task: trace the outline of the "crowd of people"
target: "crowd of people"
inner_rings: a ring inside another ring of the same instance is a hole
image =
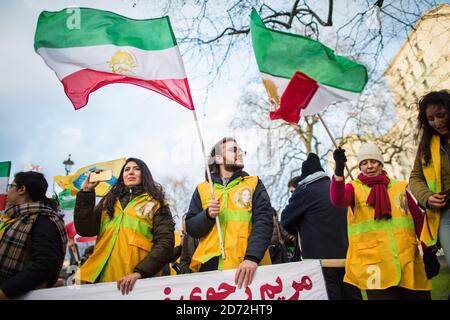
[[[96,204],[95,188],[99,182],[91,182],[88,176],[77,195],[74,213],[75,232],[84,237],[96,236],[95,246],[90,248],[88,254],[80,257],[72,235],[67,233],[62,216],[55,201],[46,197],[48,184],[43,174],[35,172],[19,172],[8,186],[7,207],[0,219],[0,299],[12,299],[35,289],[56,286],[67,248],[71,248],[74,261],[80,267],[73,277],[80,283],[116,282],[118,291],[128,295],[138,279],[182,273],[235,269],[235,284],[240,288],[249,286],[253,280],[258,266],[320,258],[329,300],[362,300],[361,290],[365,290],[368,300],[431,299],[431,279],[439,273],[436,251],[442,247],[450,266],[450,95],[446,90],[427,94],[419,101],[418,130],[419,146],[409,182],[395,180],[385,169],[384,157],[378,146],[372,143],[361,144],[357,157],[359,173],[356,179],[345,184],[344,168],[347,161],[345,150],[341,148],[334,149],[335,168],[333,177],[327,175],[321,165],[319,156],[311,152],[301,166],[301,175],[289,180],[290,198],[280,217],[272,205],[267,191],[261,179],[244,171],[244,152],[233,137],[224,137],[211,148],[205,180],[196,186],[187,212],[183,217],[181,235],[175,244],[175,224],[161,185],[155,182],[145,161],[128,157],[112,189]]]

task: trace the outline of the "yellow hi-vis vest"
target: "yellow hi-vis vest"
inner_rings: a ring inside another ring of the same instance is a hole
[[[219,218],[225,254],[225,259],[222,259],[217,228],[216,223],[207,235],[201,238],[198,246],[192,258],[190,267],[193,272],[199,272],[201,265],[205,263],[214,257],[219,257],[218,270],[223,270],[237,268],[244,259],[248,243],[249,237],[252,231],[252,198],[258,182],[258,177],[254,176],[237,177],[225,187],[219,184],[213,183],[215,198],[220,201],[220,209]],[[212,198],[209,183],[206,181],[198,186],[198,190],[202,204],[203,209],[207,208],[209,202]],[[271,264],[270,255],[267,249],[263,258],[260,262],[260,265],[264,265]]]
[[[107,214],[106,209],[102,210],[101,224],[99,233],[93,253],[77,272],[75,278],[85,283],[106,282],[116,281],[129,274],[133,273],[135,266],[145,258],[151,250],[153,245],[153,217],[156,212],[160,208],[160,204],[149,195],[145,193],[136,197],[129,202],[125,208],[122,208],[119,200],[116,201],[114,209],[114,215],[111,219]]]
[[[433,192],[438,193],[442,191],[441,180],[441,168],[440,145],[440,139],[439,135],[432,135],[430,146],[431,158],[428,165],[424,165],[426,160],[422,159],[422,169],[429,189]],[[440,220],[440,209],[431,209],[427,208],[422,230],[420,236],[420,240],[424,242],[428,246],[432,246],[437,243]]]
[[[181,231],[176,230],[174,235],[175,241],[175,247],[181,245]],[[175,269],[171,266],[170,269],[170,275],[177,275],[177,273]],[[176,262],[180,263],[181,258],[181,254],[176,261]]]
[[[366,203],[371,188],[357,179],[351,183],[354,189],[354,216],[349,211],[347,215],[349,244],[346,261],[344,281],[354,285],[361,289],[385,289],[392,286],[398,286],[413,290],[431,290],[431,281],[427,280],[424,265],[418,248],[419,242],[416,238],[413,219],[407,206],[406,193],[406,183],[391,179],[388,189],[392,218],[374,220],[374,208]]]

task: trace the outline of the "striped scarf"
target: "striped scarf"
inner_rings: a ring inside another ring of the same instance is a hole
[[[62,215],[58,214],[49,206],[41,202],[37,202],[11,206],[4,211],[4,215],[0,219],[0,284],[7,279],[11,277],[15,274],[25,269],[25,262],[27,258],[27,243],[31,240],[30,235],[33,224],[40,215],[45,216],[53,222],[57,227],[61,238],[62,250],[61,254],[62,258],[60,268],[62,266],[67,244],[67,235]]]

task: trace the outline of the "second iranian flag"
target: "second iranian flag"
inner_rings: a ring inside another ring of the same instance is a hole
[[[344,57],[335,55],[333,51],[319,42],[306,37],[270,29],[266,27],[257,12],[253,10],[251,14],[251,22],[250,26],[254,51],[256,59],[263,81],[272,103],[280,108],[270,114],[271,119],[282,119],[291,123],[298,123],[301,116],[316,114],[332,103],[357,98],[367,82],[367,72],[364,66]]]

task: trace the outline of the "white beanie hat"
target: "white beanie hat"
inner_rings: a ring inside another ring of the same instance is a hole
[[[358,157],[357,156],[358,166],[359,166],[362,161],[371,159],[379,161],[384,167],[384,163],[382,155],[380,150],[375,144],[371,143],[364,143],[366,144],[362,144],[359,150]]]

